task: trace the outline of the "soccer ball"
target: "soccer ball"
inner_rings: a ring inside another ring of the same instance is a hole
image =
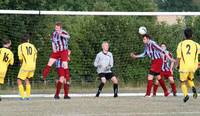
[[[139,32],[138,30],[139,34],[143,35],[146,34],[147,34],[147,30],[146,27],[142,26],[139,28]]]

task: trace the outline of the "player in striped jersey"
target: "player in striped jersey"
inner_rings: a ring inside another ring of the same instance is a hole
[[[131,53],[131,57],[136,58],[141,58],[147,56],[151,59],[151,65],[149,73],[147,79],[148,77],[148,81],[146,93],[145,97],[150,97],[152,85],[153,83],[153,77],[155,76],[158,80],[160,84],[163,89],[164,93],[164,96],[168,96],[169,94],[168,90],[165,85],[165,84],[160,75],[162,67],[163,60],[162,59],[161,53],[165,54],[171,61],[175,62],[175,60],[169,57],[169,56],[157,43],[152,40],[151,40],[149,35],[147,34],[141,36],[143,36],[143,42],[145,45],[145,47],[144,52],[138,55],[136,55],[133,53]]]
[[[7,71],[9,65],[13,65],[14,61],[14,56],[10,49],[11,45],[11,40],[7,39],[4,39],[3,42],[3,48],[0,48],[0,68],[1,66],[0,75],[0,84],[4,84],[4,81]],[[1,97],[0,100],[1,102]]]
[[[22,101],[23,100],[26,98],[28,101],[30,98],[31,90],[30,79],[32,79],[33,78],[36,67],[37,51],[34,45],[30,43],[29,42],[29,35],[25,35],[21,38],[21,42],[22,42],[18,47],[18,56],[20,61],[21,67],[18,74],[17,79],[18,77],[17,81],[20,95]],[[26,89],[26,97],[24,94],[24,90],[23,81],[25,81]]]
[[[55,31],[53,32],[51,36],[52,46],[52,52],[48,63],[43,71],[43,79],[45,80],[47,76],[50,71],[51,67],[55,62],[56,60],[60,58],[63,64],[65,70],[66,68],[67,70],[67,60],[68,52],[67,54],[68,46],[68,41],[70,37],[68,33],[64,30],[62,29],[62,25],[59,21],[58,23],[56,23],[55,27]]]
[[[165,54],[162,54],[163,63],[162,66],[162,70],[160,74],[162,78],[163,76],[165,79],[169,79],[170,84],[172,89],[173,95],[176,96],[176,91],[177,93],[176,89],[176,86],[174,80],[173,74],[173,70],[174,62],[170,62],[170,61]],[[157,79],[156,81],[153,88],[153,96],[156,96],[156,94],[158,87],[159,83]],[[162,49],[165,50],[166,53],[172,58],[173,58],[171,53],[167,50],[166,44],[162,43],[161,46]]]
[[[181,41],[178,45],[177,50],[177,57],[179,69],[181,85],[181,88],[184,95],[184,97],[183,101],[186,102],[189,100],[188,91],[188,89],[186,83],[186,81],[190,88],[192,88],[193,94],[193,98],[196,99],[198,95],[193,81],[194,77],[194,75],[198,67],[198,58],[200,51],[200,45],[192,40],[192,30],[189,28],[188,28],[184,30],[185,40]]]
[[[56,60],[56,63],[55,63],[57,71],[59,76],[59,80],[57,82],[56,88],[56,92],[54,97],[55,99],[59,99],[60,98],[59,96],[62,84],[63,84],[64,88],[64,99],[70,99],[69,95],[68,97],[69,88],[70,80],[70,76],[69,67],[67,66],[69,68],[65,69],[64,70],[63,65],[61,59]],[[70,60],[70,56],[71,52],[72,51],[68,50],[68,63]]]

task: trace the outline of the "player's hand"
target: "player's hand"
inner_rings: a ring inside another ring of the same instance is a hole
[[[200,68],[200,61],[198,64],[198,68]]]
[[[136,59],[137,58],[135,54],[133,52],[129,55],[133,58]]]

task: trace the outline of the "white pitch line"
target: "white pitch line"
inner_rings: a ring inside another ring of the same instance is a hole
[[[118,96],[121,97],[142,97],[146,94],[144,93],[119,93]],[[73,93],[69,94],[69,96],[74,97],[94,97],[95,95],[95,93],[80,93],[82,94],[78,93]],[[31,94],[31,97],[34,98],[50,98],[54,97],[54,94]],[[20,96],[16,94],[9,94],[7,95],[0,95],[2,98],[17,98]],[[103,93],[99,95],[102,97],[112,97],[113,95],[113,93]],[[157,93],[157,96],[164,96],[164,94],[162,93]],[[177,93],[177,96],[183,96],[183,94],[181,93]],[[189,96],[192,96],[192,93],[189,93]],[[63,95],[64,94],[61,94],[61,98]],[[170,96],[173,96],[171,93]]]

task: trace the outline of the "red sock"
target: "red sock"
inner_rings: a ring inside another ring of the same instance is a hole
[[[153,91],[153,95],[156,95],[158,89],[158,85],[154,84]]]
[[[56,94],[54,95],[59,96],[62,85],[63,84],[59,81],[58,81],[56,89]]]
[[[67,82],[69,79],[70,81],[70,74],[69,69],[65,69],[65,74]]]
[[[173,93],[176,93],[177,92],[175,83],[170,83]]]
[[[153,84],[153,80],[148,80],[147,88],[146,92],[146,96],[150,96],[151,92],[152,84]]]
[[[45,69],[43,71],[43,79],[47,79],[46,78],[50,71],[51,67],[51,66],[46,65]]]
[[[69,85],[65,83],[64,86],[64,96],[68,96],[69,89]]]
[[[168,93],[168,89],[166,87],[165,82],[161,79],[159,80],[158,80],[165,94]]]

